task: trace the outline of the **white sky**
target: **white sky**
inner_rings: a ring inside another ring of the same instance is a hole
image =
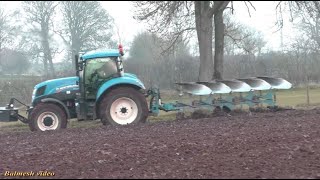
[[[257,11],[251,8],[250,11],[251,17],[250,17],[246,6],[243,1],[234,1],[235,17],[237,19],[241,22],[256,29],[260,31],[264,34],[264,38],[267,42],[266,46],[274,50],[280,50],[281,40],[281,31],[275,32],[278,28],[275,26],[276,18],[276,13],[275,9],[278,2],[274,1],[251,1]],[[283,14],[284,21],[284,25],[282,30],[283,38],[283,43],[284,45],[289,42],[290,39],[294,37],[295,32],[292,25],[289,21],[289,15]]]
[[[134,19],[133,18],[134,14],[134,10],[132,4],[132,2],[126,1],[101,1],[102,6],[106,9],[111,16],[115,19],[115,23],[118,27],[120,32],[121,39],[122,41],[124,40],[125,41],[121,43],[128,43],[132,41],[135,35],[139,33],[140,32],[144,31],[145,28],[142,23],[140,23]]]
[[[266,46],[272,49],[279,49],[281,44],[280,35],[280,31],[276,32],[275,23],[276,19],[275,8],[278,2],[272,1],[254,1],[251,3],[255,6],[256,10],[250,9],[251,18],[246,7],[244,1],[234,1],[234,17],[239,20],[239,21],[260,31],[264,34],[264,37],[267,42]],[[116,22],[120,29],[121,34],[121,38],[127,40],[123,43],[128,43],[132,41],[134,36],[139,32],[145,30],[143,23],[139,23],[133,19],[134,12],[133,7],[131,2],[125,1],[102,1],[103,8],[106,8],[110,15],[113,16]],[[289,22],[285,22],[283,30],[283,37],[284,45],[292,37],[292,33],[287,33],[292,31],[292,27]]]
[[[276,33],[272,33],[277,29],[274,26],[276,18],[275,9],[276,5],[276,1],[251,1],[254,6],[255,6],[256,10],[250,9],[251,16],[250,18],[246,7],[243,1],[234,1],[234,17],[243,23],[247,25],[255,28],[263,33],[264,37],[267,42],[266,46],[270,49],[277,50],[280,46],[280,31]],[[140,23],[133,19],[134,12],[132,2],[126,1],[101,1],[102,5],[115,20],[115,22],[119,29],[121,37],[122,42],[126,48],[133,39],[135,35],[142,31],[146,30],[146,26]],[[289,22],[285,24],[283,31],[283,35],[284,43],[288,42],[293,33],[292,27],[291,27]],[[10,1],[0,1],[0,6],[5,6],[6,11],[10,11],[19,7],[20,2]]]

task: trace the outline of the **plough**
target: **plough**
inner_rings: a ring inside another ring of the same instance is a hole
[[[150,110],[154,116],[158,116],[161,110],[168,112],[173,111],[183,112],[188,109],[194,110],[207,108],[205,109],[213,110],[216,108],[228,111],[234,110],[245,105],[250,108],[261,107],[265,105],[269,108],[276,108],[276,90],[287,89],[291,89],[292,84],[282,78],[266,77],[250,77],[252,78],[247,78],[228,80],[219,80],[208,82],[187,82],[175,83],[180,86],[180,98],[185,93],[189,94],[189,96],[200,96],[200,100],[195,100],[191,98],[189,103],[184,103],[177,101],[174,103],[162,103],[159,89],[155,88],[149,90],[147,95],[151,96],[150,105]]]

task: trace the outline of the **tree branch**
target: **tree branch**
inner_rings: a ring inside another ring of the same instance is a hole
[[[221,11],[222,11],[226,8],[230,1],[216,1],[215,0],[214,5],[213,7],[209,9],[208,16],[208,17],[212,17],[216,12]]]
[[[194,30],[196,29],[194,27],[190,27],[188,28],[187,28],[173,34],[175,37],[175,38],[165,50],[162,50],[161,55],[165,54],[165,53],[175,45],[177,41],[184,32]]]
[[[248,1],[248,2],[255,11],[256,11],[256,10],[252,3],[250,2],[252,1]]]
[[[247,1],[244,1],[245,5],[246,5],[249,16],[250,17],[251,17],[250,10],[246,2]]]

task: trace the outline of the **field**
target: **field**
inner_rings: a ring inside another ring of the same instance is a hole
[[[19,122],[7,123],[0,123],[0,168],[1,178],[9,178],[4,176],[5,172],[35,172],[44,171],[55,174],[50,178],[320,178],[320,125],[319,121],[320,109],[316,107],[320,102],[320,90],[315,88],[310,90],[310,102],[312,106],[306,107],[305,89],[297,89],[279,92],[277,94],[278,105],[289,106],[296,108],[292,110],[257,112],[250,112],[241,111],[228,114],[220,113],[213,114],[207,118],[177,120],[173,121],[174,113],[164,114],[155,118],[150,118],[146,124],[115,127],[111,126],[103,127],[99,121],[79,122],[75,120],[70,121],[66,130],[47,132],[29,132],[28,126]],[[30,178],[43,178],[36,175]]]

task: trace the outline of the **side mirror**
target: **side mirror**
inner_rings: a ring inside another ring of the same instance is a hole
[[[83,68],[83,64],[81,60],[79,63],[79,54],[76,54],[75,57],[75,61],[76,75],[79,76],[79,70],[80,72]]]
[[[83,64],[82,59],[79,63],[78,61],[78,71],[82,71],[83,69]]]

